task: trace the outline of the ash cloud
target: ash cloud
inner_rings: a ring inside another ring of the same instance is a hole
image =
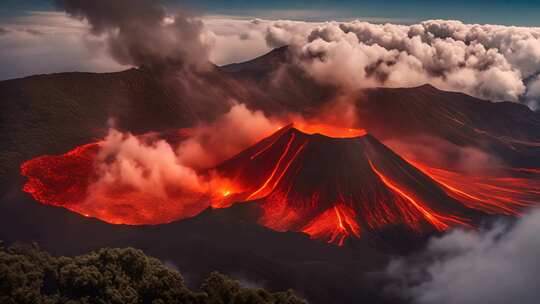
[[[411,25],[379,24],[357,21],[347,22],[305,23],[277,21],[258,21],[266,23],[266,40],[269,46],[291,45],[297,60],[297,64],[304,68],[308,74],[321,83],[334,85],[344,90],[354,90],[369,87],[410,87],[429,83],[442,89],[466,93],[478,97],[495,101],[520,101],[526,96],[529,104],[535,102],[536,82],[529,83],[525,80],[540,73],[540,28],[533,28],[490,25],[466,24],[458,21],[440,20],[431,20]]]
[[[102,0],[87,1],[83,0],[56,0],[55,5],[73,17],[87,21],[90,26],[90,32],[97,36],[105,36],[110,54],[118,63],[125,65],[143,66],[160,69],[174,67],[194,66],[198,68],[204,67],[207,63],[209,52],[209,47],[205,39],[202,22],[181,12],[169,17],[165,8],[159,1],[145,0],[118,0],[114,1]]]
[[[440,238],[432,239],[426,251],[423,255],[410,260],[394,260],[387,269],[387,274],[397,282],[389,291],[415,303],[426,304],[471,304],[482,303],[503,304],[510,303],[531,304],[538,303],[540,292],[537,285],[540,280],[540,263],[538,259],[540,252],[540,240],[537,236],[540,226],[540,210],[535,210],[514,223],[499,223],[490,229],[479,231],[470,231],[456,230]]]

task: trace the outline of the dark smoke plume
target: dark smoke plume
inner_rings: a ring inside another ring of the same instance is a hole
[[[147,0],[55,0],[56,6],[75,18],[84,19],[90,24],[92,34],[105,37],[110,54],[117,61],[122,64],[162,69],[165,68],[191,66],[201,67],[207,64],[209,49],[202,36],[203,32],[203,25],[201,21],[192,18],[182,13],[178,13],[174,16],[168,16],[164,6],[159,1]]]

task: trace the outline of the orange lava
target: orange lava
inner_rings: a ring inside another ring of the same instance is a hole
[[[360,228],[357,222],[357,217],[354,209],[344,204],[337,204],[332,208],[328,209],[314,219],[301,229],[301,231],[307,234],[312,238],[325,240],[329,243],[335,243],[342,246],[347,238],[350,236],[360,237]]]
[[[32,195],[35,200],[47,205],[60,206],[87,217],[97,218],[112,224],[142,225],[167,223],[179,219],[193,216],[205,209],[208,205],[208,195],[199,193],[183,192],[172,189],[167,197],[158,196],[120,185],[113,187],[106,192],[94,191],[93,184],[96,178],[97,169],[94,161],[100,149],[100,142],[79,146],[63,155],[53,156],[42,156],[25,162],[21,167],[21,174],[28,178],[22,190]]]
[[[45,204],[59,206],[65,206],[67,207],[84,199],[87,194],[87,189],[95,170],[93,161],[99,150],[99,143],[93,143],[78,147],[62,155],[56,156],[42,156],[26,162],[21,166],[21,175],[26,176],[28,179],[23,188],[24,191],[32,195],[34,199]]]
[[[262,192],[265,190],[270,191],[274,188],[269,186],[269,185],[276,175],[280,169],[282,163],[288,154],[292,143],[296,135],[292,134],[288,142],[284,151],[281,155],[269,176],[261,187],[260,187],[254,192],[247,197],[247,200],[256,199],[256,198],[264,196],[268,194],[267,192]],[[293,158],[288,162],[287,166],[289,166],[291,161],[295,159]],[[279,180],[278,178],[274,184],[275,185]],[[285,172],[285,170],[282,171]]]
[[[364,130],[334,127],[321,124],[294,123],[294,127],[287,126],[240,153],[223,164],[203,174],[208,180],[208,186],[204,193],[185,192],[180,189],[167,189],[167,197],[161,197],[117,185],[106,192],[94,193],[92,188],[97,172],[95,160],[100,150],[100,142],[78,147],[64,155],[39,157],[25,162],[21,167],[21,174],[28,178],[23,190],[44,204],[64,207],[87,217],[94,217],[113,224],[160,224],[197,215],[207,207],[226,208],[240,202],[258,204],[263,211],[258,223],[274,230],[303,232],[312,238],[343,246],[347,241],[387,227],[404,227],[419,233],[436,230],[441,231],[457,226],[471,227],[470,220],[467,215],[470,210],[493,214],[519,215],[523,209],[539,202],[540,192],[540,169],[524,168],[508,170],[517,174],[506,177],[472,176],[438,168],[432,168],[418,162],[406,161],[366,134]],[[331,139],[313,134],[336,138]]]
[[[441,185],[449,195],[462,202],[469,207],[489,213],[493,214],[520,215],[523,209],[534,205],[539,202],[540,188],[540,178],[493,177],[487,176],[473,176],[442,169],[429,167],[418,162],[407,160],[413,165]],[[538,170],[533,169],[527,170],[519,169],[535,175],[538,175]]]
[[[293,125],[295,128],[307,134],[313,135],[314,134],[318,134],[334,138],[350,138],[362,136],[366,135],[368,133],[363,129],[351,128],[347,128],[330,125],[326,124],[316,123],[294,122]]]
[[[388,188],[395,192],[399,195],[404,198],[428,221],[436,228],[441,231],[448,229],[451,226],[447,223],[452,223],[456,224],[467,225],[466,221],[455,216],[445,216],[438,214],[432,210],[431,210],[421,202],[414,198],[413,198],[411,194],[406,193],[406,190],[403,190],[391,180],[385,176],[378,170],[375,167],[371,161],[368,161],[373,171]]]

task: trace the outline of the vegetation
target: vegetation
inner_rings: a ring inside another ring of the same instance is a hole
[[[101,249],[78,257],[54,257],[39,249],[37,245],[16,245],[6,248],[0,243],[0,303],[7,304],[41,303],[45,304],[62,303],[70,304],[87,303],[116,303],[120,304],[139,303],[157,304],[176,303],[203,304],[299,304],[306,303],[294,295],[291,291],[271,293],[262,289],[244,288],[238,282],[218,273],[212,273],[204,282],[199,291],[193,291],[187,288],[180,273],[165,266],[157,259],[146,256],[142,251],[131,248],[121,249]]]

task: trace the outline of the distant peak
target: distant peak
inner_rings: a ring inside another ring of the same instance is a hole
[[[434,91],[440,91],[439,89],[435,87],[430,84],[426,83],[426,84],[421,85],[416,88],[418,89]]]

